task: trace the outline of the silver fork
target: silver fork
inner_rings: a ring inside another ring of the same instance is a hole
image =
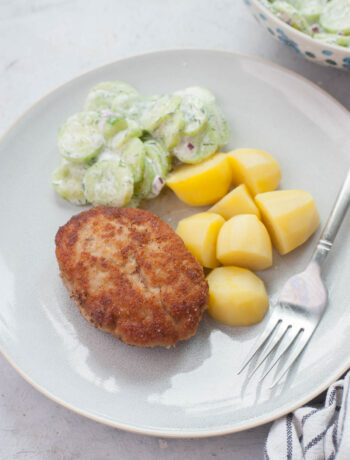
[[[254,373],[272,353],[276,352],[270,364],[261,377],[261,382],[284,355],[286,359],[274,380],[270,388],[276,385],[288,371],[307,344],[320,321],[326,307],[328,297],[327,290],[321,278],[321,267],[332,247],[338,231],[341,225],[350,203],[350,169],[339,193],[331,213],[312,256],[311,261],[303,272],[293,276],[288,280],[282,289],[280,296],[264,331],[255,344],[239,370],[238,375],[242,372],[258,352],[263,350],[248,378],[249,379]]]

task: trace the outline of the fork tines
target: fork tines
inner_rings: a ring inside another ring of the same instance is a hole
[[[268,367],[260,378],[259,382],[265,378],[289,349],[289,355],[284,364],[275,377],[274,381],[270,388],[276,385],[283,377],[302,351],[312,334],[314,328],[308,328],[306,324],[295,324],[295,321],[290,321],[278,313],[279,304],[273,313],[263,333],[254,345],[251,351],[243,363],[238,373],[239,374],[243,371],[256,355],[261,351],[261,353],[258,358],[249,374],[248,381],[253,375],[273,352],[276,352],[271,363],[269,363]]]

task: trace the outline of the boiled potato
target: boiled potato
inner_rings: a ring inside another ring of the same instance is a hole
[[[241,148],[233,151],[228,154],[231,163],[233,175],[233,181],[235,185],[246,184],[253,196],[259,193],[271,191],[277,188],[281,179],[281,173],[279,165],[275,159],[267,152],[260,150]]]
[[[218,266],[219,264],[216,257],[216,249],[217,237],[220,229],[225,222],[224,218],[220,215],[209,212],[202,212],[183,219],[179,222],[177,227],[176,232],[183,240],[187,248],[198,260],[201,265],[208,268],[213,268]]]
[[[262,280],[249,270],[237,267],[220,267],[215,269],[208,275],[207,279],[209,286],[209,313],[215,319],[225,324],[232,326],[249,326],[260,322],[266,314],[269,303],[265,287]]]
[[[272,247],[269,235],[263,223],[254,215],[245,214],[234,216],[223,225],[219,233],[217,243],[217,258],[223,265],[236,265],[254,270],[261,270],[272,266]]]
[[[212,207],[208,211],[219,214],[227,220],[236,215],[241,214],[254,214],[260,218],[260,212],[250,194],[245,184],[241,184],[230,192]]]
[[[179,199],[192,206],[210,205],[216,202],[226,194],[230,186],[232,179],[232,173],[228,159],[226,154],[219,153],[199,164],[193,165],[185,165],[180,167],[168,176],[166,183],[175,193]]]
[[[256,196],[255,200],[262,214],[263,220],[270,234],[273,244],[281,255],[286,254],[302,244],[315,232],[319,224],[319,215],[313,197],[307,192],[303,190],[283,190],[263,193]]]

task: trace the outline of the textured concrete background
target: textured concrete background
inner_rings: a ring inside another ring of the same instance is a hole
[[[350,109],[350,74],[333,69],[323,68],[306,61],[270,37],[251,17],[242,0],[69,0],[0,0],[0,135],[30,105],[58,85],[83,72],[125,56],[162,48],[187,47],[220,48],[264,57],[296,71],[310,79],[333,95]],[[43,459],[47,460],[66,459],[179,459],[262,459],[264,442],[269,426],[222,437],[192,440],[159,439],[124,432],[98,424],[75,414],[47,399],[29,385],[0,356],[0,459]]]

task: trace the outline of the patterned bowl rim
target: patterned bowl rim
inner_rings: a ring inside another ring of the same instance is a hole
[[[247,5],[253,4],[257,9],[261,10],[264,15],[274,22],[281,28],[287,28],[290,33],[296,35],[294,36],[299,37],[309,43],[318,45],[321,47],[332,50],[336,53],[342,52],[350,57],[350,48],[339,46],[341,45],[335,45],[329,44],[317,39],[313,38],[302,32],[294,28],[285,22],[280,19],[270,11],[262,4],[260,0],[244,0]]]

